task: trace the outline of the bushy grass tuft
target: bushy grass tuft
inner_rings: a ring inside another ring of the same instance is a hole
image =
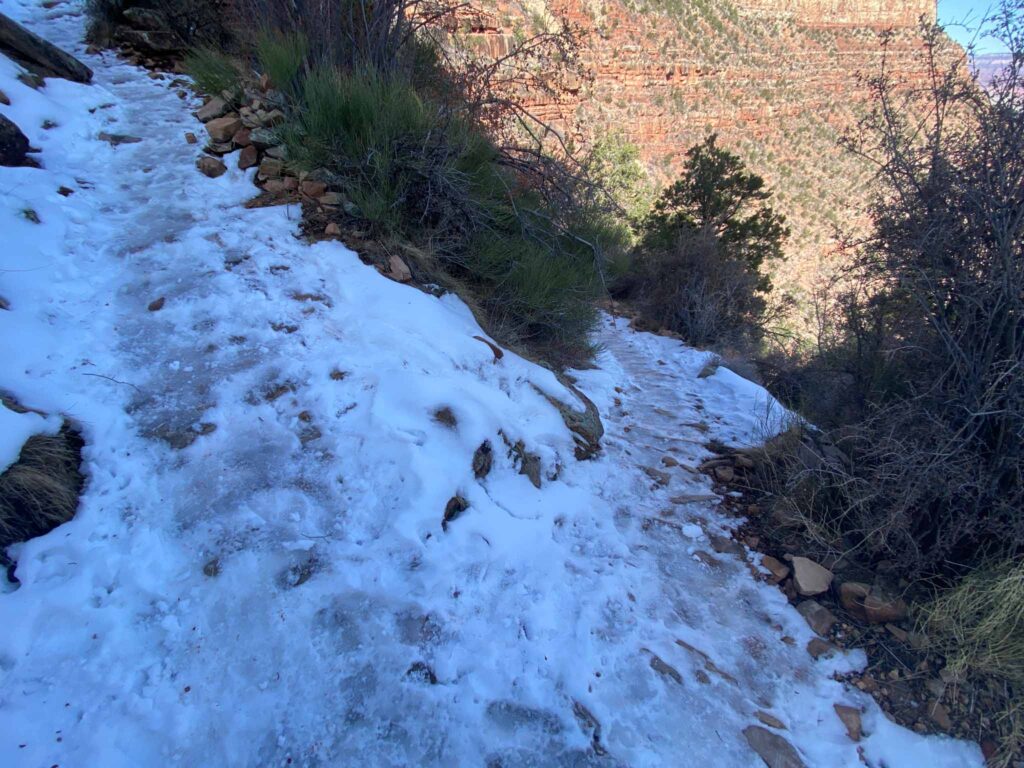
[[[943,593],[925,609],[925,632],[938,644],[951,668],[958,672],[989,674],[1013,681],[1018,685],[1024,685],[1024,559],[1016,562],[1009,561],[989,566],[971,574],[955,587]]]
[[[0,559],[4,549],[11,544],[41,535],[69,520],[75,513],[82,484],[82,477],[79,470],[82,441],[78,433],[66,425],[58,435],[37,435],[30,438],[22,448],[18,461],[0,475]]]
[[[305,37],[298,33],[268,33],[261,34],[256,43],[256,52],[264,73],[269,77],[273,87],[294,97],[301,85],[301,76],[309,54],[309,44]]]
[[[233,99],[237,99],[240,93],[242,81],[241,74],[235,61],[225,54],[211,48],[195,48],[184,59],[184,67],[202,91],[210,95],[220,96],[227,93]]]
[[[568,347],[578,345],[592,328],[596,319],[595,298],[599,292],[599,280],[595,269],[585,260],[567,252],[552,252],[549,248],[511,235],[496,237],[481,235],[469,250],[467,269],[491,287],[484,298],[485,307],[506,336],[542,345],[551,343]]]
[[[972,573],[953,588],[943,591],[923,609],[923,630],[946,660],[947,666],[963,680],[980,675],[994,677],[1009,687],[1005,707],[995,719],[995,727],[1000,735],[1000,751],[990,764],[997,766],[1009,766],[1024,757],[1024,626],[1024,560],[1018,559],[991,564]]]
[[[301,170],[327,169],[336,176],[361,216],[382,238],[398,238],[433,256],[435,266],[471,291],[493,327],[507,341],[547,347],[584,347],[596,317],[593,304],[599,282],[593,253],[579,254],[572,239],[551,225],[540,204],[502,164],[499,151],[485,134],[453,110],[424,97],[402,77],[372,70],[350,73],[319,67],[305,77],[289,120],[280,130],[290,161]]]

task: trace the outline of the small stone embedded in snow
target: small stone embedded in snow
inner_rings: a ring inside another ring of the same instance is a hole
[[[807,768],[798,753],[788,741],[780,735],[760,726],[749,726],[743,732],[750,746],[757,754],[768,768]]]
[[[196,166],[202,174],[211,178],[218,178],[227,172],[227,168],[225,164],[216,158],[208,156],[203,156],[196,161]]]
[[[785,580],[790,575],[790,568],[777,559],[771,556],[765,555],[762,559],[762,565],[770,572],[773,583],[779,583]]]
[[[203,122],[208,122],[225,114],[228,110],[228,105],[224,99],[220,97],[214,97],[196,111],[196,115],[199,120]]]
[[[858,708],[840,704],[834,704],[834,710],[846,729],[848,735],[851,740],[855,742],[860,742],[862,735],[862,724],[861,713]]]
[[[805,619],[810,627],[817,633],[822,636],[826,636],[836,622],[836,618],[830,611],[815,600],[805,600],[797,605],[797,610]]]

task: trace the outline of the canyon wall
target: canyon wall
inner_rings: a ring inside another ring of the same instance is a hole
[[[880,73],[884,56],[893,72],[911,82],[924,82],[925,72],[918,17],[935,18],[935,0],[715,0],[521,0],[525,5],[505,0],[483,9],[472,27],[473,44],[490,55],[501,56],[525,33],[515,20],[569,22],[582,31],[582,77],[555,98],[537,97],[530,106],[535,114],[581,145],[614,133],[637,145],[655,179],[662,183],[677,175],[686,149],[712,132],[775,187],[777,207],[788,216],[793,231],[787,263],[778,267],[777,283],[806,304],[814,281],[831,262],[840,230],[856,230],[865,206],[871,168],[839,147],[839,136],[854,127],[872,103],[864,78]]]
[[[737,0],[737,4],[742,10],[784,15],[801,25],[818,27],[849,26],[872,28],[901,27],[914,27],[923,16],[926,21],[934,23],[936,19],[936,0]]]

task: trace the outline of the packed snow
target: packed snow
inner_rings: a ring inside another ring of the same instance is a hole
[[[808,766],[981,766],[977,745],[916,735],[891,723],[868,697],[832,678],[865,662],[860,652],[815,662],[803,648],[813,633],[777,588],[758,582],[740,557],[714,554],[707,537],[736,525],[707,502],[672,503],[674,496],[711,494],[708,479],[685,469],[708,457],[707,440],[749,445],[771,433],[786,416],[765,391],[725,369],[701,379],[708,355],[604,317],[596,369],[573,372],[577,384],[600,408],[607,432],[599,458],[576,462],[572,437],[546,396],[577,402],[551,372],[508,352],[497,362],[465,304],[390,281],[337,242],[307,245],[296,237],[299,211],[286,207],[244,209],[254,191],[249,174],[234,169],[215,181],[200,175],[183,133],[202,129],[172,85],[108,55],[85,55],[80,7],[1,0],[0,9],[89,63],[96,75],[89,87],[52,79],[38,92],[17,81],[19,67],[0,55],[0,86],[12,103],[1,108],[40,149],[41,168],[0,168],[0,294],[10,305],[0,312],[0,390],[49,417],[0,410],[0,470],[10,465],[28,435],[56,430],[62,414],[83,428],[87,485],[75,520],[13,549],[17,579],[0,597],[0,766],[83,766],[749,766],[761,764],[741,734],[761,710],[773,714]],[[832,710],[835,702],[864,708],[865,739],[855,745]],[[517,471],[506,440],[540,457],[542,488]],[[472,455],[485,440],[494,448],[494,467],[484,479],[474,477]],[[458,493],[470,507],[442,529],[444,506]],[[114,147],[98,138],[100,131],[138,136],[143,141]],[[645,466],[671,473],[667,488],[651,481]],[[434,417],[444,407],[455,417],[453,426]],[[666,454],[685,466],[662,468]]]

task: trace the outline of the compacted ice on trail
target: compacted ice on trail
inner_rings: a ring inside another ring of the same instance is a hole
[[[726,370],[698,379],[708,355],[604,317],[596,369],[574,373],[577,384],[600,408],[607,430],[601,455],[577,462],[572,436],[548,398],[579,402],[551,373],[508,352],[497,362],[469,311],[455,296],[437,297],[387,280],[338,243],[306,244],[296,238],[297,209],[244,209],[252,181],[236,169],[214,181],[200,175],[183,133],[202,129],[170,84],[109,56],[86,56],[81,45],[83,20],[75,4],[42,7],[7,0],[0,8],[84,59],[96,72],[91,87],[52,79],[38,92],[17,81],[18,67],[0,56],[0,86],[12,103],[2,108],[41,150],[41,168],[0,168],[0,298],[0,388],[48,417],[1,412],[0,461],[7,467],[28,434],[57,429],[62,414],[83,428],[87,484],[76,519],[13,550],[19,583],[0,592],[0,766],[83,766],[748,766],[760,763],[742,734],[761,711],[786,724],[779,732],[810,766],[955,766],[981,763],[975,745],[921,737],[892,725],[867,698],[831,678],[862,661],[857,654],[816,662],[803,650],[811,631],[778,590],[757,582],[740,556],[714,554],[707,535],[729,530],[713,502],[681,500],[711,493],[705,477],[674,467],[665,488],[644,472],[667,455],[688,466],[707,458],[707,439],[743,446],[759,439],[783,416],[763,391]],[[831,707],[836,703],[864,706],[865,740],[852,743]],[[505,445],[518,443],[540,459],[541,488],[520,472]],[[493,448],[493,468],[478,480],[473,455],[485,441]],[[445,504],[459,495],[469,506],[443,527]],[[100,131],[142,138],[116,147],[98,138]]]

